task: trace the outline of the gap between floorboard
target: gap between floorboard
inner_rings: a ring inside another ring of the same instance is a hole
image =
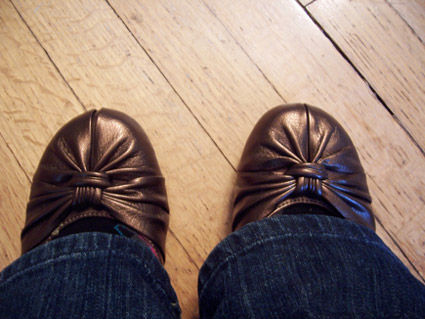
[[[236,169],[229,159],[224,153],[216,142],[212,137],[205,127],[204,127],[199,119],[193,112],[190,108],[187,103],[179,93],[160,68],[152,57],[148,52],[143,46],[127,25],[122,18],[115,9],[110,3],[109,0],[105,0],[105,1],[126,29],[131,35],[131,37],[135,40],[138,45],[143,51],[158,71],[168,84],[173,91],[177,96],[196,121],[212,142],[220,153],[221,153],[223,157],[233,169],[235,172]]]

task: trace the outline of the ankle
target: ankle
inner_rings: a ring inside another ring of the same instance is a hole
[[[340,218],[344,218],[339,212],[325,201],[324,200],[311,198],[304,196],[301,196],[289,199],[279,206],[272,215],[305,215],[309,214],[331,216]]]
[[[146,236],[140,235],[122,223],[114,219],[105,217],[90,217],[79,219],[54,231],[47,241],[49,241],[75,234],[90,232],[97,232],[106,233],[114,235],[126,237],[137,241],[147,246],[150,250],[161,263],[164,264],[164,258],[155,244],[148,238]]]

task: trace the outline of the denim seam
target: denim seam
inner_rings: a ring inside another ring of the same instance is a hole
[[[246,246],[240,250],[232,253],[220,263],[209,277],[203,286],[203,292],[209,284],[211,280],[215,277],[217,272],[230,260],[235,258],[241,254],[246,252],[262,244],[278,239],[286,239],[289,237],[294,238],[305,237],[301,235],[310,234],[306,232],[306,233],[289,234],[274,236],[270,236],[262,240],[258,240],[254,242],[248,246]],[[379,249],[388,253],[390,251],[384,247],[378,242],[374,241],[370,241],[366,239],[362,239],[350,237],[345,237],[341,238],[341,235],[337,235],[328,233],[321,233],[320,236],[322,239],[323,237],[330,238],[339,238],[343,240],[354,242],[358,242],[364,244],[371,244]],[[199,297],[202,298],[202,291]],[[313,238],[316,236],[308,236]]]

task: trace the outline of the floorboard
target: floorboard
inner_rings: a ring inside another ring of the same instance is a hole
[[[308,6],[308,10],[324,30],[344,53],[388,107],[400,121],[424,151],[425,147],[425,134],[423,134],[423,124],[425,120],[425,89],[423,85],[425,81],[425,46],[405,22],[385,0],[376,1],[362,0],[355,1],[343,0],[318,0]]]
[[[30,181],[16,161],[15,157],[10,150],[2,136],[0,136],[0,168],[2,173],[0,176],[0,262],[0,271],[18,257],[21,249],[20,240],[20,236],[21,226],[24,222],[24,214],[26,202],[29,193]]]
[[[0,214],[2,231],[0,238],[0,244],[2,251],[0,255],[0,270],[20,255],[20,232],[23,226],[25,218],[25,208],[29,193],[30,181],[38,161],[49,138],[63,123],[66,119],[74,116],[83,110],[65,83],[58,74],[46,55],[10,3],[1,1],[0,8],[0,88],[1,114],[0,118],[1,136],[0,142],[1,186]]]

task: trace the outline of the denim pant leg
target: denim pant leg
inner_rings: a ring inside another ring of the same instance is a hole
[[[376,234],[364,227],[343,219],[332,217],[308,215],[295,215],[291,216],[278,216],[249,224],[230,235],[214,249],[201,269],[199,277],[199,297],[201,318],[356,318],[425,318],[425,286],[413,277],[408,270],[380,239]]]
[[[175,293],[171,286],[167,273],[147,246],[134,240],[114,235],[99,233],[81,233],[60,238],[38,247],[22,256],[0,273],[0,318],[41,318],[46,319],[55,318],[86,318],[91,319],[102,318],[179,318],[180,310]]]

